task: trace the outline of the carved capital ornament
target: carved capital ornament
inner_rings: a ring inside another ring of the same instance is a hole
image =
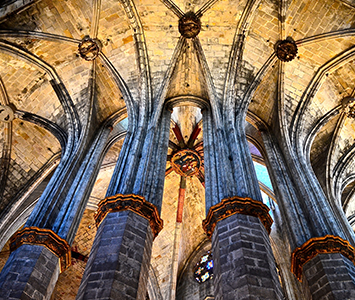
[[[346,257],[355,264],[355,248],[347,241],[337,236],[327,235],[323,237],[312,238],[302,245],[294,250],[291,257],[291,270],[295,275],[300,282],[302,278],[302,270],[304,265],[315,257],[316,255],[324,253],[339,253]]]
[[[67,269],[71,264],[71,254],[70,247],[66,240],[63,239],[51,230],[35,227],[26,227],[16,232],[11,238],[10,241],[10,251],[12,252],[24,244],[37,245],[44,246],[53,253],[59,258],[61,272]]]
[[[244,198],[236,196],[224,199],[216,205],[211,207],[206,218],[202,224],[204,229],[206,233],[209,238],[212,236],[214,229],[218,221],[220,221],[236,213],[258,217],[266,229],[269,234],[270,234],[273,221],[269,213],[269,208],[265,204],[260,201],[255,200],[246,197]]]
[[[142,196],[132,194],[126,195],[120,194],[116,194],[118,195],[111,196],[104,199],[98,204],[98,208],[94,216],[97,228],[104,219],[108,213],[122,211],[126,210],[130,210],[134,212],[148,220],[150,224],[154,237],[156,237],[163,227],[163,221],[160,217],[156,206],[149,202]]]

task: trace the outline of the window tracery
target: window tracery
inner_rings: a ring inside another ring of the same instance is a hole
[[[213,268],[214,264],[212,256],[212,253],[208,250],[207,254],[203,255],[195,266],[194,269],[194,276],[197,282],[202,283],[208,280],[213,278]]]

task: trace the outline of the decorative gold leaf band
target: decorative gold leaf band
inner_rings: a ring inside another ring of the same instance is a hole
[[[10,241],[10,251],[12,252],[24,244],[39,245],[44,246],[56,255],[59,259],[61,273],[71,265],[71,250],[69,245],[66,240],[63,239],[51,230],[35,227],[26,227],[16,232],[11,238]]]
[[[130,210],[145,218],[149,221],[154,237],[156,237],[163,227],[163,221],[160,217],[157,209],[155,205],[146,201],[144,197],[139,195],[130,194],[128,195],[118,194],[113,196],[105,198],[99,203],[98,208],[95,214],[95,219],[97,227],[98,227],[108,213],[121,211],[126,210]]]
[[[305,264],[319,254],[326,253],[339,253],[346,257],[355,264],[355,248],[347,241],[337,236],[327,235],[323,237],[312,238],[302,245],[294,250],[291,257],[291,270],[295,275],[299,281],[301,281],[302,275],[302,269]]]
[[[254,200],[250,198],[245,197],[245,198],[234,196],[236,197],[232,197],[224,199],[219,203],[211,207],[205,220],[203,220],[203,227],[208,237],[211,237],[217,222],[237,213],[247,215],[258,217],[265,227],[268,233],[270,234],[271,228],[273,221],[269,213],[269,208],[264,204],[260,201]]]

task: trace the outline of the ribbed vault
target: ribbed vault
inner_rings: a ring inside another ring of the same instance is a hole
[[[105,193],[123,142],[125,127],[116,124],[128,115],[128,122],[133,122],[140,116],[150,116],[155,108],[164,103],[177,107],[173,108],[172,121],[178,125],[186,142],[201,119],[201,108],[212,107],[221,114],[216,116],[221,126],[235,122],[234,108],[247,118],[250,124],[246,126],[247,138],[258,146],[261,153],[265,155],[260,131],[266,131],[283,140],[291,152],[311,166],[330,202],[345,211],[347,217],[353,218],[355,207],[354,185],[355,145],[354,140],[355,120],[347,117],[341,105],[344,97],[354,97],[355,83],[355,2],[350,0],[295,0],[291,1],[257,0],[198,0],[194,1],[172,0],[75,0],[59,1],[42,0],[36,1],[5,1],[0,7],[0,105],[11,107],[16,117],[10,123],[0,122],[0,218],[15,218],[25,201],[54,168],[53,161],[70,155],[90,144],[100,129],[111,126],[112,131],[107,141],[98,174],[85,216],[92,214],[92,210]],[[172,282],[168,272],[161,269],[162,261],[175,255],[177,264],[170,263],[176,275],[182,270],[192,252],[205,238],[203,231],[196,225],[205,215],[203,177],[188,177],[182,226],[175,224],[179,193],[179,176],[171,171],[166,177],[162,214],[166,227],[154,246],[152,266],[164,295]],[[191,10],[201,19],[201,33],[192,39],[183,38],[178,31],[179,17]],[[298,46],[297,58],[287,63],[277,60],[274,47],[277,41],[290,36]],[[86,61],[79,55],[78,44],[85,38],[95,39],[102,51],[94,61]],[[180,141],[171,127],[169,156]],[[179,246],[173,241],[182,232]],[[195,144],[202,141],[202,131]],[[26,206],[31,206],[38,197]]]

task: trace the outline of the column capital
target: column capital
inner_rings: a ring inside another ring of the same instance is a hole
[[[208,237],[212,236],[214,229],[218,221],[222,220],[236,213],[258,217],[262,223],[265,227],[268,233],[270,234],[273,221],[269,213],[269,208],[265,204],[260,201],[254,200],[247,197],[243,198],[243,197],[234,196],[234,197],[225,198],[219,203],[211,207],[208,213],[206,218],[202,224],[205,231]]]
[[[71,250],[69,245],[67,241],[58,236],[56,233],[49,229],[40,228],[36,227],[26,227],[16,232],[11,238],[10,241],[10,251],[12,252],[24,244],[37,245],[44,246],[53,253],[59,258],[60,266],[60,271],[62,272],[68,268],[71,264]]]
[[[98,208],[94,216],[97,228],[104,219],[108,213],[121,211],[126,210],[130,210],[143,217],[149,221],[154,237],[156,237],[163,227],[163,221],[160,217],[156,206],[149,202],[145,200],[143,196],[131,194],[127,195],[120,194],[116,194],[116,195],[104,198],[98,205]]]
[[[301,246],[297,248],[292,252],[291,259],[291,270],[295,275],[300,282],[302,278],[302,270],[304,265],[315,257],[319,254],[330,253],[340,253],[351,261],[355,264],[355,248],[347,241],[337,236],[327,235],[323,237],[318,237],[312,238],[306,242]]]

